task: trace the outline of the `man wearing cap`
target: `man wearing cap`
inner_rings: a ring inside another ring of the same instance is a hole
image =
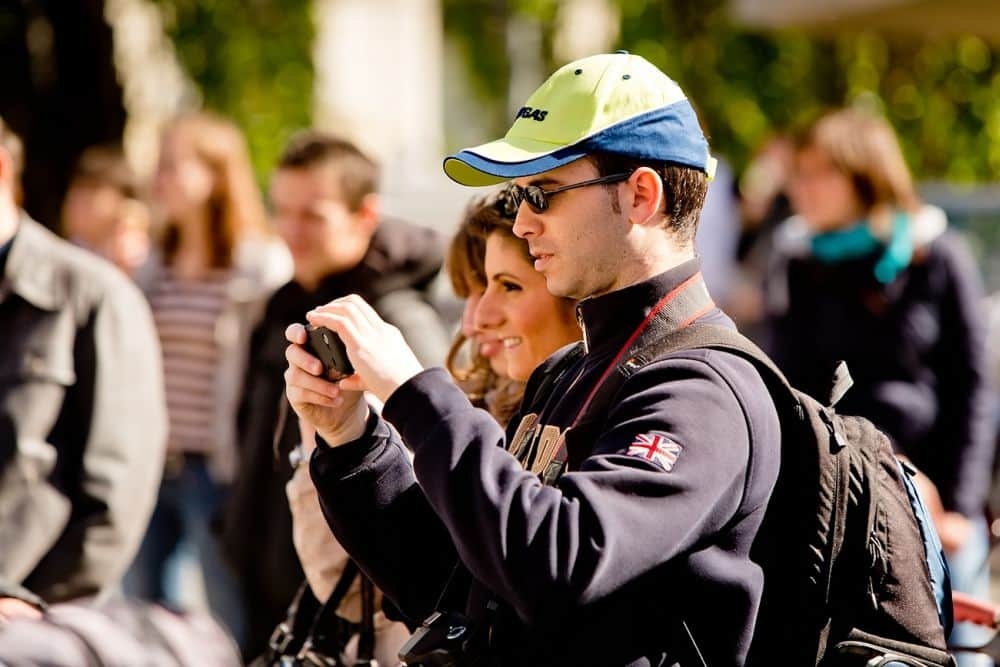
[[[436,641],[453,653],[482,654],[497,665],[739,665],[745,663],[764,580],[749,553],[778,472],[780,434],[777,415],[761,378],[750,363],[723,350],[687,350],[636,363],[635,340],[698,323],[734,326],[707,296],[692,243],[713,162],[693,110],[678,86],[644,59],[621,52],[582,59],[560,69],[530,97],[503,139],[446,158],[445,173],[464,185],[486,185],[512,180],[516,234],[526,240],[551,293],[581,299],[578,312],[585,334],[582,349],[564,349],[542,364],[529,382],[524,403],[506,436],[485,412],[474,409],[441,368],[423,370],[397,333],[357,296],[340,299],[307,314],[311,323],[332,328],[342,336],[357,374],[334,385],[320,378],[319,362],[300,347],[306,338],[300,325],[289,326],[287,392],[294,409],[320,434],[310,468],[327,519],[340,541],[414,626],[428,619],[412,640],[411,665]],[[381,417],[368,409],[359,390],[366,389],[385,402]],[[626,376],[610,401],[599,389],[619,371]]]

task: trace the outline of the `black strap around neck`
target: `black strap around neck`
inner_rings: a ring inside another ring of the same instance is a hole
[[[358,648],[357,663],[365,665],[370,664],[374,657],[375,643],[374,617],[375,613],[375,603],[374,583],[366,576],[362,575],[361,588],[362,607],[361,626]]]
[[[309,627],[308,633],[297,656],[300,660],[305,659],[307,655],[318,647],[324,649],[332,642],[336,644],[346,644],[347,636],[337,636],[344,632],[344,622],[336,613],[339,607],[354,581],[359,575],[359,569],[354,560],[348,560],[338,581],[327,600],[320,605]],[[339,645],[337,650],[342,652],[343,646]]]
[[[642,366],[669,350],[656,349],[657,342],[683,331],[698,319],[712,310],[715,306],[704,282],[701,272],[697,272],[668,293],[655,305],[642,323],[636,328],[597,382],[576,415],[569,428],[573,427],[595,415],[605,414],[627,378]],[[542,479],[545,484],[554,485],[565,469],[568,453],[565,437],[557,452],[546,466]]]

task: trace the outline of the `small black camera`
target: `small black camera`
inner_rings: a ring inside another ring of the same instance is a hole
[[[445,612],[435,612],[424,620],[422,624],[401,648],[398,657],[408,667],[471,667],[485,664],[481,659],[478,633],[471,619],[460,614]]]
[[[322,362],[325,377],[335,381],[353,374],[355,370],[348,357],[345,346],[340,338],[334,331],[322,326],[316,327],[308,324],[305,328],[308,336],[307,342],[305,347]]]

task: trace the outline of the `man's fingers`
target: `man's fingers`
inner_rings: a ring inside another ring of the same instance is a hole
[[[354,323],[358,330],[375,330],[385,322],[378,313],[360,296],[356,294],[351,294],[315,308],[311,313],[324,313],[344,317],[349,321]]]
[[[322,362],[299,345],[295,344],[286,347],[285,357],[291,366],[298,368],[313,376],[322,376],[323,372],[323,366]]]
[[[289,401],[293,406],[300,405],[315,405],[332,408],[337,407],[343,402],[339,396],[335,398],[324,394],[298,387],[290,386],[286,388],[286,395]]]
[[[286,340],[292,343],[299,345],[305,344],[308,338],[305,328],[301,323],[293,323],[286,328],[285,333]]]
[[[367,389],[360,376],[355,374],[355,375],[350,376],[343,379],[338,382],[339,387],[344,391],[365,391]]]
[[[349,347],[357,347],[363,337],[358,325],[365,326],[364,320],[358,320],[358,314],[347,306],[341,299],[309,312],[306,316],[310,323],[316,326],[324,326],[336,332]]]
[[[314,376],[300,369],[293,367],[289,367],[285,372],[285,379],[286,385],[289,391],[293,389],[301,389],[310,393],[325,396],[332,399],[340,396],[341,390],[337,385],[322,378]],[[289,393],[289,400],[293,399]]]
[[[366,302],[362,297],[356,294],[352,294],[341,299],[347,307],[348,307],[372,327],[376,328],[385,322],[371,305]]]

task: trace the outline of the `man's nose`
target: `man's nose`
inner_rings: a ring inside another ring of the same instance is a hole
[[[539,216],[523,201],[517,212],[512,230],[515,236],[522,238],[528,238],[536,236],[540,233],[540,223]]]

